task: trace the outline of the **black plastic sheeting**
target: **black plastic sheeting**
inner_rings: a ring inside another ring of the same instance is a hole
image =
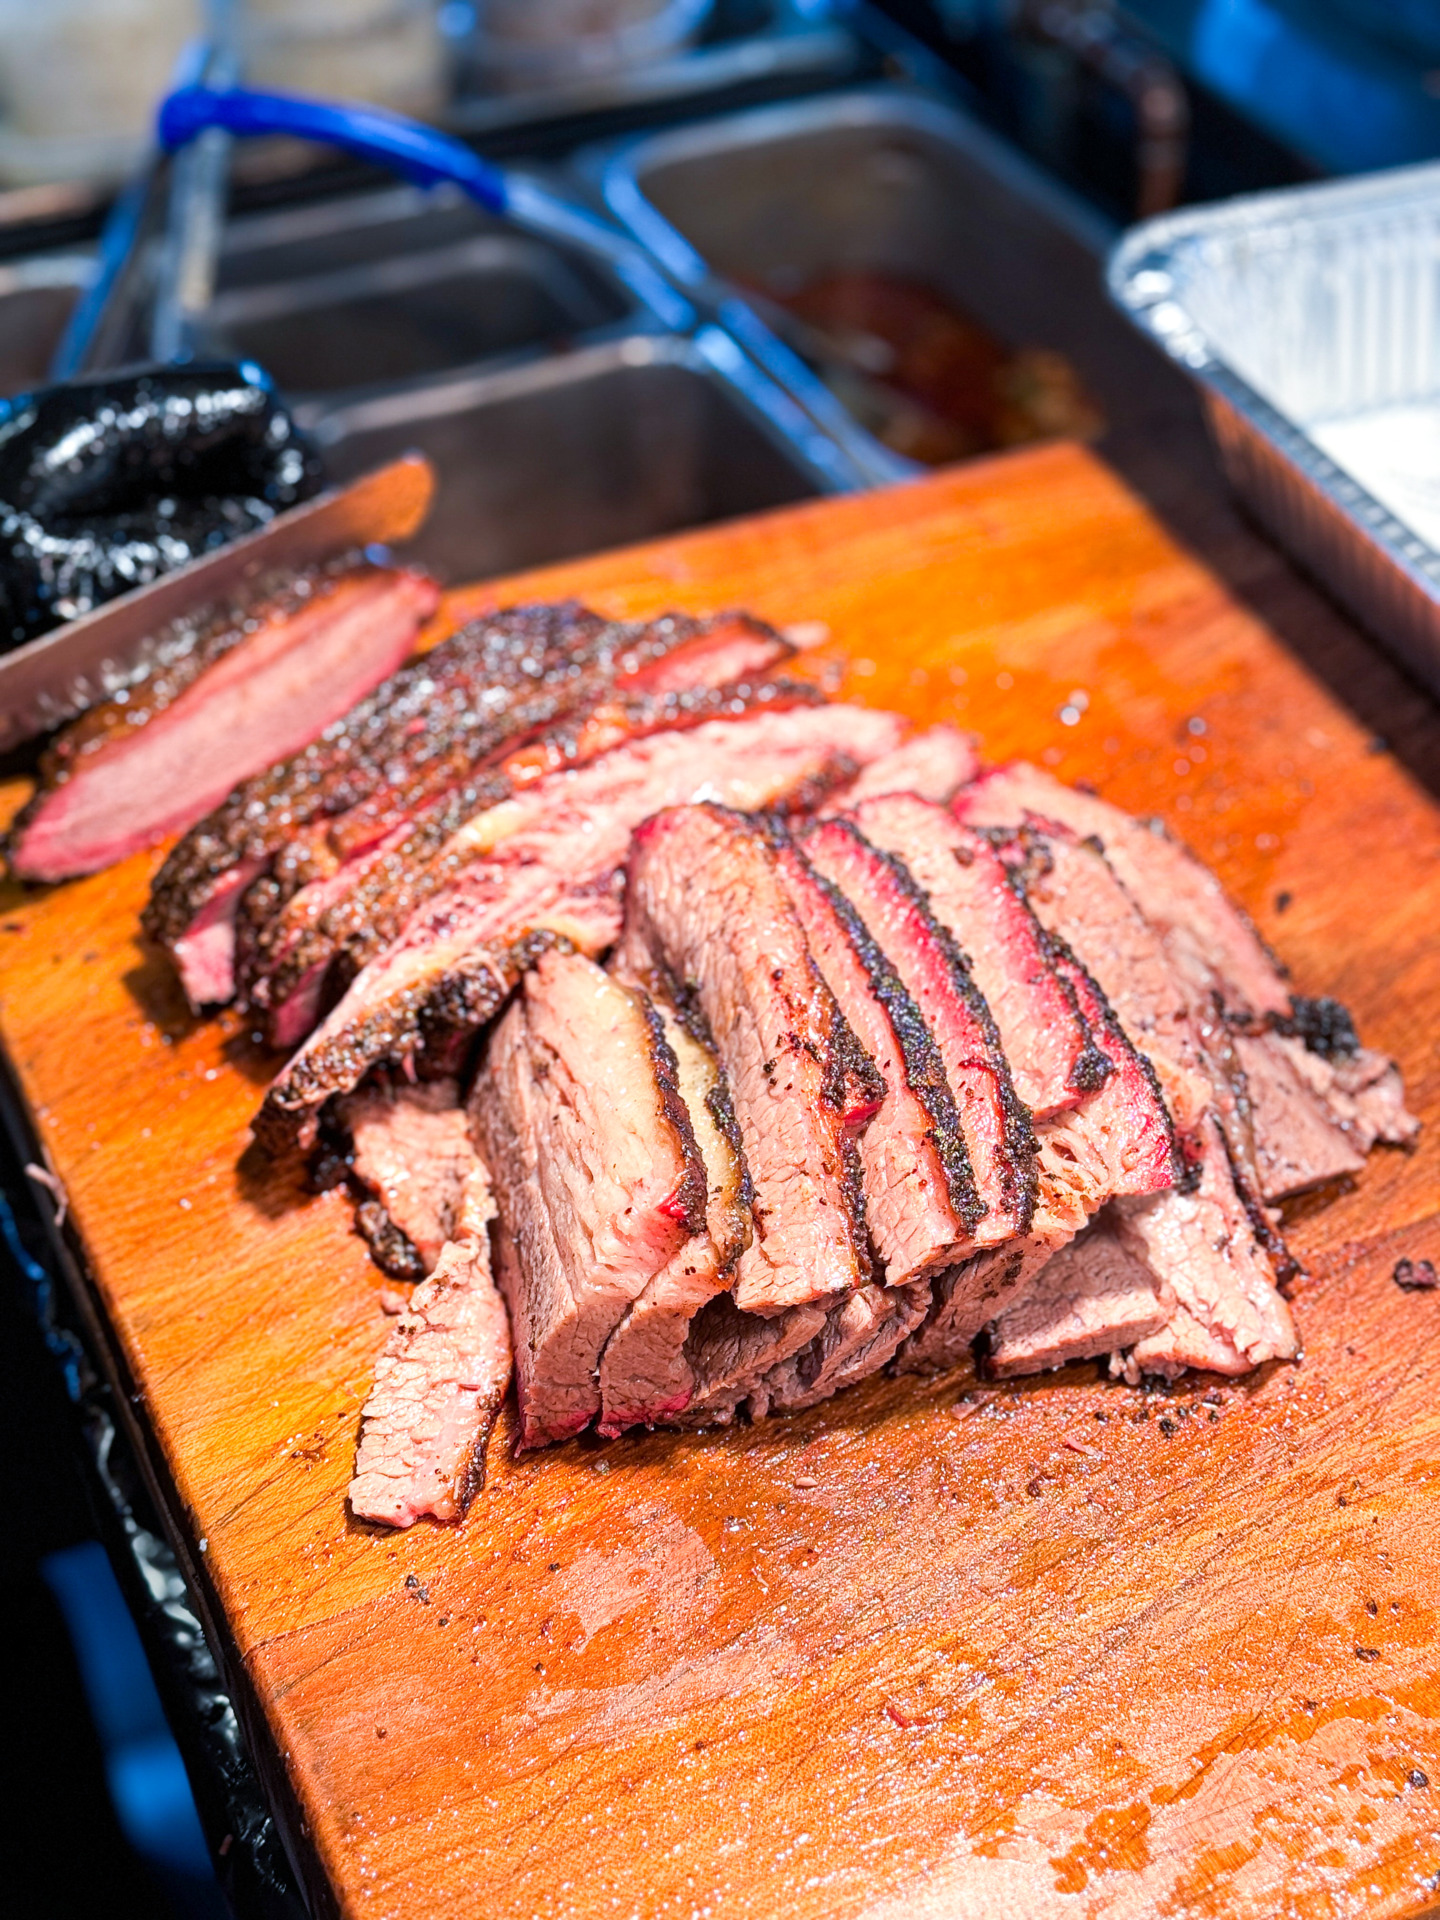
[[[0,1074],[0,1262],[13,1266],[75,1413],[75,1439],[106,1548],[138,1628],[171,1729],[181,1752],[220,1886],[238,1920],[307,1920],[310,1911],[290,1865],[184,1575],[168,1543],[115,1409],[113,1391],[96,1362],[68,1292],[82,1283],[78,1272],[60,1276],[74,1261],[55,1226],[41,1215],[52,1197],[24,1171],[33,1149],[9,1073]]]

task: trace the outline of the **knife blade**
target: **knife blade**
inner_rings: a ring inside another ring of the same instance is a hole
[[[418,531],[433,498],[437,478],[429,459],[413,452],[358,480],[275,516],[267,525],[0,656],[0,752],[57,725],[132,683],[146,663],[149,644],[177,619],[236,596],[252,580],[281,569],[316,566],[353,548],[402,542]]]

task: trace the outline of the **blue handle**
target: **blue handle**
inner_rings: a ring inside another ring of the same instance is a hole
[[[491,213],[504,214],[510,197],[505,174],[460,142],[429,127],[372,106],[334,103],[236,88],[221,90],[193,85],[171,93],[162,104],[157,121],[157,138],[164,151],[173,153],[210,128],[220,128],[237,137],[287,135],[341,148],[362,158],[381,163],[422,186],[453,181]]]

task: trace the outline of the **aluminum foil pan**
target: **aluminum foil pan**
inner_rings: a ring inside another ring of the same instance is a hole
[[[1440,165],[1425,165],[1337,183],[1283,190],[1161,216],[1130,230],[1111,255],[1108,280],[1115,300],[1199,383],[1228,480],[1258,519],[1433,690],[1440,694]]]

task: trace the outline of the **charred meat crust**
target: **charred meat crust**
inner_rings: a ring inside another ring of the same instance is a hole
[[[1288,1285],[1305,1274],[1304,1266],[1292,1253],[1270,1217],[1251,1179],[1241,1165],[1223,1124],[1218,1130],[1233,1183],[1255,1238],[1269,1259],[1280,1291],[1284,1293]]]
[[[650,997],[642,990],[632,988],[646,1023],[652,1072],[666,1123],[674,1130],[684,1167],[682,1179],[672,1195],[667,1208],[692,1237],[705,1230],[708,1187],[706,1171],[694,1133],[693,1125],[679,1082],[679,1062],[665,1034],[663,1023]]]
[[[715,1082],[705,1095],[705,1106],[713,1122],[732,1150],[738,1170],[737,1199],[747,1214],[753,1210],[754,1190],[743,1148],[739,1125],[735,1114],[730,1086],[723,1066],[715,1057]],[[714,1057],[713,1040],[701,1040]],[[692,1038],[701,1038],[688,1024],[682,1021]],[[726,1265],[731,1269],[743,1246]]]
[[[1075,1009],[1077,1019],[1086,1037],[1067,1079],[1068,1088],[1078,1093],[1091,1094],[1100,1091],[1115,1071],[1115,1063],[1097,1042],[1092,1025],[1080,1003],[1074,981],[1065,970],[1057,966],[1055,972],[1062,993]],[[1118,1025],[1111,1017],[1111,1030],[1118,1032]]]
[[[810,873],[842,925],[862,965],[873,994],[889,1018],[904,1064],[907,1083],[930,1119],[928,1135],[941,1165],[952,1210],[967,1232],[972,1231],[986,1210],[977,1190],[956,1103],[936,1040],[915,1000],[904,987],[852,902],[826,877],[811,866]]]
[[[393,1221],[380,1200],[370,1197],[357,1204],[354,1217],[356,1230],[369,1246],[376,1265],[390,1277],[404,1281],[420,1281],[425,1277],[426,1269],[419,1253],[408,1237]]]
[[[841,816],[824,822],[824,831],[845,833],[870,857],[881,863],[922,923],[944,963],[951,988],[963,1002],[982,1033],[996,1081],[1003,1120],[1004,1181],[1006,1202],[1018,1234],[1028,1233],[1039,1191],[1036,1146],[1028,1112],[1015,1092],[995,1021],[972,976],[962,948],[931,910],[928,896],[898,857],[873,845],[854,822]]]
[[[1266,1023],[1271,1029],[1301,1040],[1308,1050],[1327,1060],[1351,1059],[1360,1051],[1360,1041],[1349,1011],[1340,1001],[1325,996],[1313,997],[1291,994],[1291,1016],[1273,1018]]]
[[[427,981],[421,991],[391,999],[362,1022],[336,1035],[327,1046],[294,1061],[289,1072],[270,1088],[252,1126],[256,1141],[276,1155],[292,1147],[307,1118],[337,1089],[355,1085],[370,1066],[382,1059],[403,1060],[425,1050],[427,1041],[448,1030],[478,1028],[498,1014],[522,976],[546,950],[573,951],[572,943],[556,932],[542,929],[525,934],[500,957],[488,950],[471,956],[471,965],[437,983]]]
[[[853,1225],[857,1267],[862,1280],[870,1280],[876,1272],[876,1258],[867,1222],[864,1176],[858,1145],[858,1127],[851,1118],[856,1112],[856,1094],[863,1087],[864,1114],[872,1113],[884,1093],[883,1080],[875,1094],[872,1082],[880,1076],[837,1005],[831,1037],[830,1069],[821,1098],[838,1110],[843,1122],[839,1138],[843,1194]],[[861,1078],[857,1087],[857,1074],[862,1063],[870,1069],[870,1079]]]
[[[1109,1054],[1099,1053],[1107,1068],[1090,1091],[1099,1089],[1116,1069],[1114,1057],[1123,1055],[1134,1061],[1153,1094],[1157,1110],[1163,1117],[1175,1187],[1184,1191],[1194,1179],[1186,1164],[1172,1118],[1151,1059],[1127,1037],[1104,991],[1061,936],[1045,928],[1036,917],[1036,926],[1042,947],[1067,993],[1074,998],[1078,1012],[1091,1034],[1100,1025]],[[1023,885],[1018,874],[1011,878],[1023,898]]]
[[[254,1007],[278,1008],[313,968],[341,963],[350,978],[396,934],[409,913],[447,885],[472,855],[446,845],[467,823],[510,797],[538,762],[546,775],[564,771],[624,742],[760,709],[821,704],[821,694],[808,684],[782,679],[616,696],[607,688],[577,714],[541,731],[539,738],[518,746],[505,761],[443,797],[416,820],[400,842],[370,863],[358,863],[354,887],[323,909],[313,923],[293,925],[282,911],[254,928],[242,902],[240,986]]]
[[[523,606],[481,617],[404,666],[305,749],[242,784],[176,846],[156,877],[144,919],[146,933],[165,944],[181,936],[221,875],[242,859],[268,861],[311,822],[357,809],[391,783],[396,768],[416,798],[449,782],[513,736],[513,712],[523,699],[547,691],[557,713],[573,703],[578,684],[591,667],[614,677],[637,671],[701,631],[706,623],[670,615],[642,625],[610,622],[574,602]]]

